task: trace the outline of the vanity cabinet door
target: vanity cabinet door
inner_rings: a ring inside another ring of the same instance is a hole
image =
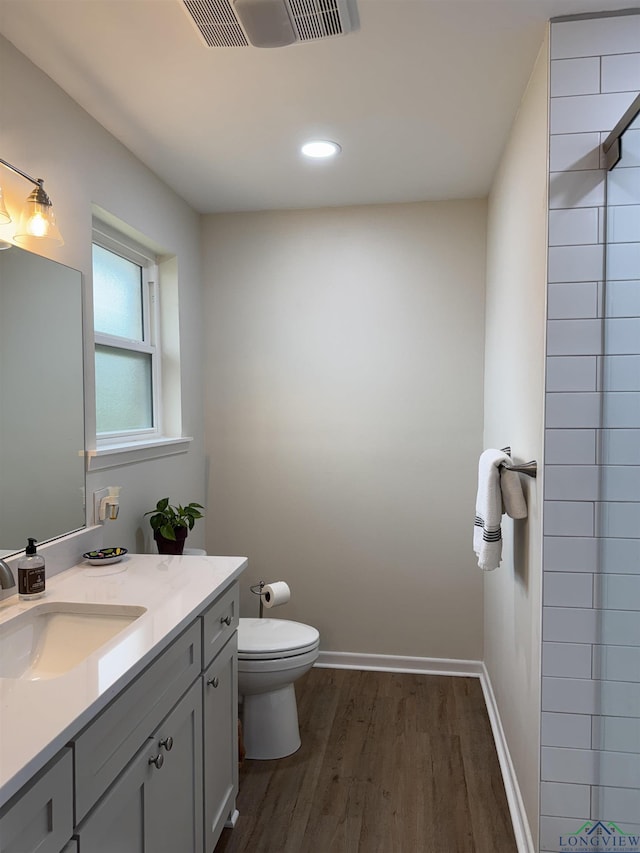
[[[205,853],[212,853],[226,821],[235,808],[235,801],[238,790],[237,685],[237,635],[235,632],[203,675],[204,706],[204,806],[205,828]]]
[[[20,792],[0,811],[0,853],[58,853],[71,836],[73,831],[72,770],[72,751],[66,747],[28,787],[24,793]]]
[[[149,783],[149,820],[146,826],[146,853],[203,853],[203,754],[202,731],[202,684],[199,678],[178,705],[159,727],[154,736],[155,755],[164,757],[160,769],[151,764],[152,773]]]
[[[144,823],[148,797],[147,787],[151,774],[149,761],[155,754],[155,744],[150,739],[127,767],[122,775],[106,794],[89,816],[77,830],[81,850],[87,853],[145,853],[145,828]]]
[[[202,687],[199,679],[154,733],[78,829],[79,846],[82,853],[190,853],[202,853]]]

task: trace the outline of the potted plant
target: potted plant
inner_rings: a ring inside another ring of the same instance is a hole
[[[203,506],[196,502],[192,502],[185,506],[180,505],[174,506],[169,503],[169,498],[164,498],[158,501],[155,509],[144,514],[150,516],[150,524],[154,532],[153,535],[160,554],[182,554],[185,540],[189,531],[193,528],[195,520],[203,517]]]

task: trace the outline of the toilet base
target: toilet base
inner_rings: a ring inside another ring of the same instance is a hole
[[[243,696],[242,715],[244,742],[247,759],[267,760],[283,758],[297,751],[301,744],[298,722],[297,705],[293,683],[272,691]]]

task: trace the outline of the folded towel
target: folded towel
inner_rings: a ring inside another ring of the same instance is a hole
[[[527,508],[519,473],[500,467],[512,464],[511,456],[504,450],[488,449],[480,455],[478,474],[478,486],[473,540],[474,551],[478,557],[478,566],[484,570],[492,570],[498,567],[501,561],[502,544],[501,523],[502,514],[506,512],[511,518],[518,519],[527,517]]]
[[[510,517],[514,519],[519,519],[526,518],[528,513],[527,506],[525,499],[520,475],[518,472],[509,470],[506,468],[500,468],[500,481],[503,503],[503,511]]]

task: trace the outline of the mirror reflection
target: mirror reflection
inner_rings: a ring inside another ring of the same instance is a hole
[[[84,526],[84,429],[82,319],[82,278],[80,272],[16,247],[0,252],[0,556],[23,550],[28,536],[43,542]]]

